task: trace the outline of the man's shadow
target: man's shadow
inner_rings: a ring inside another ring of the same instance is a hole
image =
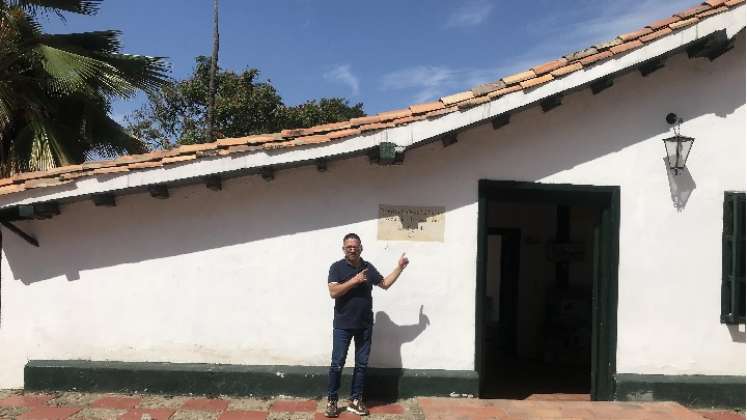
[[[403,377],[402,348],[403,344],[411,342],[423,332],[430,323],[429,319],[423,312],[423,305],[421,305],[417,324],[407,325],[396,325],[386,312],[378,311],[375,316],[371,353],[369,363],[373,368],[369,369],[366,387],[366,395],[370,398],[380,401],[395,401],[399,396],[400,383]]]

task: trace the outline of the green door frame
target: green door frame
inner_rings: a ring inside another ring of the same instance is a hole
[[[602,186],[559,184],[548,184],[528,182],[480,180],[478,186],[478,235],[475,319],[475,369],[479,376],[480,393],[484,388],[485,378],[482,374],[485,363],[486,354],[483,348],[484,342],[484,305],[486,281],[487,219],[487,204],[489,199],[508,202],[541,202],[570,205],[577,204],[595,204],[605,211],[600,223],[608,225],[600,230],[603,234],[600,246],[604,249],[602,275],[595,277],[595,295],[593,305],[591,380],[592,386],[592,400],[610,400],[614,398],[616,366],[617,312],[619,249],[620,201],[620,186]]]

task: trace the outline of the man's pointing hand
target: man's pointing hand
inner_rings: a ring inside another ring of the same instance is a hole
[[[409,263],[409,259],[405,256],[405,253],[402,253],[401,257],[399,258],[398,265],[400,269],[402,269],[406,268]]]

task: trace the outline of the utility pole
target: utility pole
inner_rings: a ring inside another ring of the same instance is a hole
[[[219,11],[219,0],[213,0],[213,46],[210,71],[210,75],[208,99],[208,110],[206,136],[206,142],[212,142],[215,138],[214,128],[215,112],[215,98],[217,90],[216,80],[219,46],[219,25],[218,21]]]

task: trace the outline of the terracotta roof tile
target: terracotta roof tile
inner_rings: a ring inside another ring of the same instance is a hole
[[[262,144],[262,148],[266,150],[276,150],[296,146],[300,144],[296,139],[287,141],[279,142],[270,142]]]
[[[643,42],[649,42],[653,40],[666,35],[672,33],[672,29],[668,27],[664,27],[663,29],[653,32],[640,38],[639,40]]]
[[[568,60],[564,58],[561,58],[556,60],[550,61],[538,66],[531,68],[537,76],[545,74],[562,67],[567,66]]]
[[[468,100],[474,98],[474,95],[472,91],[466,91],[455,94],[443,97],[439,100],[446,106],[449,106],[457,103],[463,101]]]
[[[214,143],[201,143],[195,144],[183,145],[174,150],[180,154],[185,154],[198,151],[214,149],[218,147],[217,143],[213,142]],[[170,153],[169,156],[173,156]]]
[[[538,86],[538,85],[546,83],[554,79],[554,77],[550,74],[546,74],[546,75],[527,80],[520,82],[522,89],[526,89]]]
[[[729,8],[725,6],[721,7],[700,13],[696,16],[700,19],[725,12],[725,11],[729,10]]]
[[[521,82],[521,81],[536,77],[536,75],[533,70],[529,70],[523,72],[514,74],[512,75],[501,79],[505,84],[509,85]]]
[[[350,122],[351,126],[353,127],[379,122],[381,119],[381,117],[377,115],[373,116],[369,116],[356,118],[351,119]]]
[[[25,188],[27,189],[42,188],[56,186],[66,184],[72,182],[72,180],[66,180],[55,177],[53,178],[41,178],[29,180],[24,183]]]
[[[579,62],[575,62],[575,63],[565,66],[555,70],[550,73],[553,77],[559,77],[582,69],[583,65]]]
[[[380,122],[378,123],[374,123],[361,126],[358,128],[363,132],[384,129],[388,128],[392,128],[396,126],[397,125],[393,122],[389,122],[383,123],[384,122]]]
[[[159,160],[160,161],[148,162],[143,162],[128,164],[127,167],[129,169],[141,169],[158,167],[162,167],[163,165],[161,161]]]
[[[681,20],[682,19],[677,16],[673,16],[671,17],[662,19],[655,21],[648,25],[646,25],[654,30],[656,30],[660,28],[668,26],[673,23]]]
[[[164,150],[160,150],[136,155],[127,155],[119,157],[113,161],[116,165],[134,163],[145,162],[160,159],[166,156],[168,152]]]
[[[727,1],[725,0],[707,0],[703,3],[705,3],[709,5],[714,8],[718,7],[725,3]]]
[[[381,119],[381,121],[387,121],[399,118],[410,116],[412,115],[412,111],[408,108],[392,111],[382,112],[377,114]]]
[[[653,31],[651,28],[647,27],[640,29],[640,30],[623,34],[618,37],[622,42],[627,42],[632,40],[637,39],[645,35],[652,33]]]
[[[68,165],[63,167],[54,168],[48,171],[49,174],[62,174],[70,172],[78,171],[83,170],[83,165],[81,164],[76,164],[72,165]]]
[[[452,107],[444,108],[439,110],[435,110],[427,113],[427,114],[417,117],[413,118],[413,122],[424,118],[432,118],[443,115],[455,112],[459,110],[458,106],[450,106]]]
[[[116,173],[127,172],[130,170],[125,166],[114,166],[112,167],[107,167],[95,169],[93,170],[93,174],[96,175],[112,173]]]
[[[104,168],[107,167],[116,166],[116,163],[113,161],[93,161],[91,162],[86,162],[82,164],[83,168],[83,170],[94,169]]]
[[[226,148],[235,145],[241,145],[246,144],[246,139],[245,137],[241,137],[239,138],[230,138],[220,139],[216,141],[218,147],[221,148],[221,147]]]
[[[601,51],[609,49],[617,45],[620,45],[623,41],[616,37],[616,38],[606,42],[595,44],[592,46],[595,48],[599,51]]]
[[[619,54],[639,47],[643,45],[643,43],[639,40],[634,40],[611,48],[610,51],[614,54]]]
[[[680,12],[673,14],[683,19],[685,19],[696,15],[699,13],[709,10],[712,6],[705,4],[695,6]]]
[[[232,154],[251,152],[259,150],[263,150],[263,146],[251,145],[237,145],[235,146],[231,146],[226,149],[219,150],[218,154],[221,156],[226,156]]]
[[[270,142],[262,144],[261,148],[263,148],[266,150],[276,150],[286,148],[303,146],[321,143],[325,142],[330,141],[330,137],[327,135],[311,135],[309,136],[299,137],[292,140],[280,142]]]
[[[584,58],[580,60],[580,63],[585,66],[587,66],[601,60],[611,57],[613,54],[610,50],[592,55]]]
[[[22,184],[12,184],[14,185],[9,185],[0,187],[0,195],[4,195],[14,193],[25,191],[26,187]]]
[[[587,48],[583,50],[580,50],[564,56],[569,62],[572,61],[579,60],[584,58],[598,53],[598,49],[592,47],[591,48]]]
[[[490,93],[488,95],[489,98],[492,99],[511,93],[522,90],[521,86],[517,84],[518,85],[514,85],[506,87]]]
[[[91,170],[89,171],[80,171],[65,173],[59,176],[63,179],[76,179],[81,177],[93,175],[93,171]]]
[[[471,108],[488,102],[491,100],[488,96],[483,96],[471,99],[458,103],[457,106],[459,110],[462,110]]]
[[[211,157],[218,156],[219,154],[220,149],[215,148],[217,149],[199,150],[195,152],[198,158],[205,157]]]
[[[302,136],[309,135],[315,132],[314,127],[309,128],[291,129],[286,129],[282,130],[280,134],[284,138],[289,138],[298,137]]]
[[[10,178],[5,178],[10,181],[4,181],[7,183],[14,182],[18,183],[26,180],[47,177],[80,170],[84,169],[82,164],[77,164],[75,165],[71,165],[60,167],[52,168],[48,170],[44,171],[39,171],[18,173],[14,175]]]
[[[489,94],[489,93],[505,87],[505,83],[500,80],[494,82],[486,83],[481,84],[474,87],[471,90],[475,97],[482,96]]]
[[[188,155],[176,156],[163,158],[161,162],[165,165],[168,164],[187,161],[194,160],[198,157],[194,154],[190,154]]]
[[[435,101],[435,102],[413,105],[409,107],[409,108],[414,115],[428,112],[440,109],[445,108],[444,104],[440,101]]]
[[[342,121],[340,122],[324,124],[318,126],[312,127],[315,133],[333,131],[351,128],[351,124],[350,121]]]
[[[326,135],[331,139],[337,139],[341,138],[354,136],[360,134],[362,130],[358,129],[347,129],[343,130],[340,130],[331,132]]]
[[[700,20],[696,17],[691,18],[686,20],[682,20],[671,24],[668,26],[672,29],[677,29],[688,26],[692,25],[698,22]]]
[[[325,135],[320,135],[316,134],[312,136],[300,137],[296,139],[299,142],[303,144],[313,144],[324,143],[329,141],[329,136]]]
[[[726,2],[725,1],[725,5],[729,7],[732,7],[741,4],[745,2],[745,0],[730,0]]]

